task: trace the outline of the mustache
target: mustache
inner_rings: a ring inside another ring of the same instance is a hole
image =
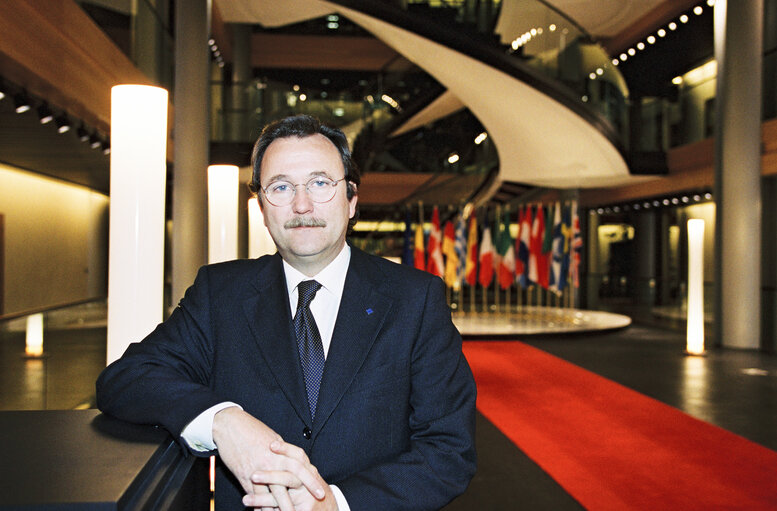
[[[326,227],[326,222],[325,220],[313,217],[296,217],[284,223],[284,229],[291,229],[301,227]]]

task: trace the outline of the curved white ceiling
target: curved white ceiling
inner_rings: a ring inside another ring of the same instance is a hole
[[[600,132],[571,110],[526,84],[483,63],[410,32],[352,10],[319,0],[293,0],[281,3],[251,0],[219,1],[224,21],[260,23],[265,26],[276,26],[336,11],[358,24],[431,74],[472,111],[486,128],[499,153],[500,165],[499,181],[506,180],[537,186],[559,188],[582,188],[620,185],[638,179],[629,175],[627,165],[618,151]],[[560,8],[571,8],[575,2],[556,0]],[[616,10],[613,2],[606,2],[612,10]],[[598,2],[583,2],[590,7]]]

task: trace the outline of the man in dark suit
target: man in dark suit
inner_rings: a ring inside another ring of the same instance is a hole
[[[97,383],[97,404],[103,412],[129,421],[162,425],[197,455],[219,454],[216,487],[216,508],[235,509],[242,505],[265,509],[437,510],[464,491],[475,471],[474,428],[475,387],[471,372],[461,352],[461,339],[451,320],[440,278],[366,254],[346,243],[346,234],[355,217],[359,179],[343,134],[306,115],[279,120],[265,128],[254,149],[252,185],[279,253],[254,260],[239,260],[203,267],[173,314],[142,341],[133,345],[102,373]]]

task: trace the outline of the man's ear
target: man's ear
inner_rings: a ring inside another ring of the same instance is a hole
[[[358,194],[358,188],[356,184],[351,181],[347,181],[347,192],[346,190],[347,195],[347,199],[350,200],[356,195]]]

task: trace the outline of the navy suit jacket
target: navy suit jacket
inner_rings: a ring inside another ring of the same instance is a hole
[[[281,258],[278,254],[254,260],[238,260],[203,267],[173,314],[140,343],[131,344],[121,359],[108,366],[97,381],[97,404],[103,412],[128,421],[161,425],[177,437],[186,425],[204,410],[222,401],[234,401],[290,442],[303,448],[326,481],[341,488],[352,510],[437,510],[465,490],[475,470],[474,423],[476,390],[472,374],[461,350],[461,337],[452,323],[441,280],[426,273],[372,256],[352,247],[349,268],[321,384],[315,421],[310,419]],[[223,466],[217,474],[216,506],[221,509],[240,509],[243,489]]]

